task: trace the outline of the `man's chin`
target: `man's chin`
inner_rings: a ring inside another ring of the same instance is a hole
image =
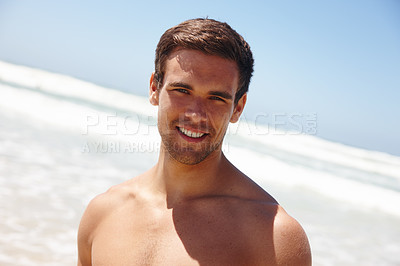
[[[162,142],[165,149],[174,160],[180,163],[187,165],[195,165],[201,163],[213,153],[218,151],[222,143],[214,144],[209,143],[211,142],[203,143],[195,143],[197,144],[191,143],[181,142],[167,138],[162,137]]]
[[[176,152],[169,152],[169,153],[174,160],[182,164],[189,165],[196,165],[200,163],[206,159],[209,155],[211,152],[203,154],[187,154]]]

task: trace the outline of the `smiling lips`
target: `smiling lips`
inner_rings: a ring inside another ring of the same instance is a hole
[[[191,138],[198,139],[206,135],[206,133],[196,132],[191,131],[182,127],[177,127],[180,132],[184,135]]]

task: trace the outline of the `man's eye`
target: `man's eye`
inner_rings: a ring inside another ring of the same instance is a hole
[[[213,100],[224,102],[226,101],[222,98],[215,96],[211,96],[210,99]]]
[[[175,89],[175,91],[187,94],[189,94],[188,90],[180,88],[176,88],[178,89]]]

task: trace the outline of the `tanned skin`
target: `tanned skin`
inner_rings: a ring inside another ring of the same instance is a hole
[[[237,122],[246,103],[246,94],[235,104],[234,99],[238,86],[238,72],[235,62],[195,50],[177,49],[168,57],[163,85],[156,84],[153,74],[150,80],[150,102],[158,107],[158,126],[162,139],[158,163],[153,168],[139,176],[113,187],[90,202],[82,218],[78,235],[78,265],[230,265],[311,265],[311,254],[307,236],[298,222],[286,213],[276,200],[228,161],[221,150],[222,141],[229,122]]]

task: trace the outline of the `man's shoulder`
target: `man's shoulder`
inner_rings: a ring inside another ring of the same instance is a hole
[[[115,210],[118,206],[122,206],[131,200],[136,199],[138,192],[136,177],[132,179],[111,187],[105,192],[98,195],[90,201],[87,207],[87,211],[92,212],[97,215],[104,215],[111,211]]]
[[[91,250],[92,242],[95,237],[97,230],[101,226],[102,222],[106,220],[109,215],[123,207],[133,199],[135,198],[135,180],[133,179],[117,185],[113,186],[103,193],[98,195],[90,201],[81,219],[78,232],[78,256],[79,260],[78,265],[90,265],[91,257]]]
[[[139,190],[136,183],[136,177],[120,184],[112,186],[105,192],[98,195],[91,200],[88,205],[82,217],[81,223],[81,227],[90,228],[89,231],[93,233],[98,225],[109,215],[113,212],[123,207],[133,201],[137,196],[137,191]]]
[[[249,178],[245,176],[239,184],[241,193],[240,201],[243,203],[234,205],[239,206],[242,223],[251,227],[252,235],[252,243],[256,245],[256,249],[264,263],[266,259],[270,263],[273,258],[277,265],[311,265],[311,252],[307,236],[301,225],[291,216],[283,208],[268,192],[254,182]],[[272,249],[273,254],[269,253]]]
[[[275,200],[272,196],[265,192],[260,193],[258,197],[249,199],[243,198],[238,199],[234,204],[236,212],[235,219],[251,237],[250,243],[257,252],[257,256],[262,264],[268,261],[269,264],[274,265],[273,261],[278,265],[311,265],[311,252],[307,236],[301,225],[282,208]]]
[[[311,252],[310,247],[307,236],[304,230],[297,220],[292,217],[279,205],[274,221],[273,234],[274,242],[274,246],[276,255],[277,265],[311,265]]]

